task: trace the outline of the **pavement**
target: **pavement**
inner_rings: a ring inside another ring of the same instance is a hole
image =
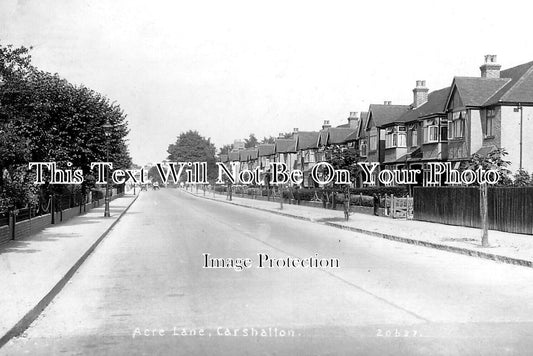
[[[389,217],[357,213],[351,213],[349,221],[345,221],[343,211],[296,205],[284,203],[281,210],[279,201],[272,201],[258,200],[234,194],[230,203],[227,199],[225,194],[215,194],[208,192],[204,195],[203,191],[194,189],[182,191],[198,196],[240,206],[257,209],[291,217],[329,225],[339,228],[406,243],[419,245],[511,264],[533,267],[533,236],[521,234],[509,233],[493,230],[489,230],[489,237],[490,247],[481,247],[481,229],[402,219],[393,219]]]
[[[533,346],[533,270],[525,268],[379,238],[294,218],[195,197],[176,189],[143,192],[42,313],[21,336],[13,339],[0,349],[0,355],[247,355],[529,355]],[[340,268],[257,268],[259,252],[274,258],[305,258],[316,254],[322,258],[338,258]],[[252,258],[255,266],[240,271],[230,268],[203,268],[205,252],[214,258]],[[57,238],[52,244],[59,246],[70,239]]]
[[[22,332],[39,314],[68,281],[78,268],[101,240],[113,227],[136,198],[131,195],[126,195],[112,200],[110,204],[110,217],[104,218],[104,206],[95,208],[82,215],[74,217],[65,222],[51,226],[34,235],[19,240],[11,241],[0,246],[0,287],[3,292],[0,295],[0,347],[12,337]]]

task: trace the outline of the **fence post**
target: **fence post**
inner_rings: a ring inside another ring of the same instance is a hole
[[[55,196],[53,193],[50,198],[50,204],[51,220],[51,224],[55,224]]]
[[[489,247],[488,234],[488,186],[485,182],[480,185],[480,206],[482,234],[482,247]]]
[[[9,227],[11,235],[11,239],[14,240],[15,240],[15,228],[16,220],[13,207],[10,207],[8,210],[8,219]]]

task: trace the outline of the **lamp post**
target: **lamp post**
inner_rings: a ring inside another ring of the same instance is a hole
[[[104,133],[106,138],[106,162],[109,162],[109,139],[111,135],[111,130],[113,126],[110,124],[109,119],[107,119],[105,124],[101,127],[104,129]],[[104,200],[105,204],[104,217],[110,217],[109,198],[109,166],[106,172],[106,183],[105,198]]]

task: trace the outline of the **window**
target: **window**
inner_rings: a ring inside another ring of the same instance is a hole
[[[370,147],[370,151],[374,151],[377,150],[377,134],[375,133],[373,134],[371,134],[369,139],[370,141],[369,143]]]
[[[440,123],[440,138],[441,142],[446,142],[448,138],[448,121],[446,120],[442,120],[441,118]]]
[[[458,111],[449,114],[448,127],[448,138],[451,139],[463,138],[465,134],[465,123],[467,111]]]
[[[423,123],[423,142],[425,143],[429,143],[438,142],[439,140],[439,128],[436,120],[434,119],[430,119],[428,120],[424,120]]]
[[[367,156],[367,145],[366,141],[361,141],[360,146],[360,156],[365,157]]]
[[[406,147],[406,128],[403,126],[396,126],[386,129],[385,143],[385,148]]]
[[[493,129],[493,124],[494,118],[496,114],[495,109],[491,108],[486,110],[485,133],[485,137],[490,137],[494,136]]]
[[[417,136],[418,132],[416,126],[417,125],[413,125],[410,129],[411,142],[411,146],[418,146],[418,138]]]

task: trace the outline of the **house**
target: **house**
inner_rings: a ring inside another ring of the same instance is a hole
[[[368,114],[363,129],[363,134],[360,135],[360,139],[366,147],[366,162],[380,162],[379,168],[374,171],[376,176],[387,158],[388,161],[397,159],[407,152],[407,143],[405,122],[401,121],[401,116],[411,109],[411,105],[392,105],[390,101],[385,101],[384,104],[370,104]]]
[[[320,135],[319,131],[301,131],[295,130],[293,137],[296,139],[296,148],[297,152],[295,168],[301,170],[303,173],[303,185],[306,187],[315,186],[314,182],[311,178],[310,174],[311,170],[317,161],[318,143]]]
[[[248,170],[253,170],[258,164],[258,149],[256,148],[247,148],[249,149],[244,149],[239,151],[240,171],[247,169]]]
[[[533,134],[533,70],[533,61],[500,71],[501,66],[497,63],[495,55],[486,55],[484,64],[480,67],[481,73],[480,77],[454,77],[445,107],[448,120],[448,160],[453,162],[454,167],[458,167],[461,161],[467,160],[474,153],[485,155],[495,148],[499,147],[504,148],[510,154],[504,159],[511,160],[510,168],[512,172],[522,168],[531,172],[533,168]]]
[[[413,91],[413,103],[410,108],[394,122],[384,125],[385,133],[385,157],[383,163],[386,169],[419,169],[423,172],[427,171],[428,162],[443,161],[447,159],[447,120],[445,112],[445,104],[450,87],[445,88],[429,93],[425,80],[418,80]],[[422,173],[417,180],[420,185],[425,184],[426,178]],[[405,140],[405,148],[403,144]]]
[[[275,162],[285,163],[288,171],[293,170],[297,159],[297,147],[296,149],[297,140],[294,138],[281,138],[283,134],[280,134],[280,138],[275,139],[274,158]]]

